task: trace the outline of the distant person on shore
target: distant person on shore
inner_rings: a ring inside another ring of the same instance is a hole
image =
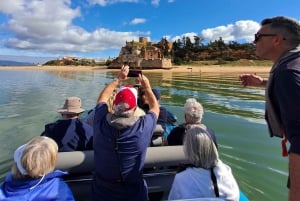
[[[207,134],[207,131],[198,125],[191,125],[187,130],[183,145],[184,153],[190,164],[188,165],[186,169],[176,174],[168,198],[170,200],[201,198],[209,198],[218,197],[228,201],[239,201],[239,188],[229,166],[223,163],[219,158],[218,151],[210,135]]]
[[[195,98],[190,98],[188,99],[187,99],[185,104],[184,107],[184,113],[185,123],[179,125],[171,130],[171,131],[167,139],[168,143],[168,145],[172,146],[177,145],[182,145],[184,140],[184,138],[186,135],[186,129],[190,126],[194,125],[198,125],[204,129],[210,135],[214,142],[217,148],[217,143],[216,139],[215,132],[211,129],[202,124],[202,120],[204,112],[203,107]]]
[[[277,17],[262,19],[260,30],[255,35],[256,55],[262,58],[272,60],[274,63],[270,71],[269,80],[253,74],[243,74],[239,77],[243,86],[266,86],[266,107],[265,116],[271,138],[274,136],[283,138],[282,145],[284,157],[289,155],[289,178],[288,182],[289,192],[289,201],[300,201],[300,146],[300,106],[299,102],[300,98],[300,23],[296,20],[281,16]],[[285,144],[288,140],[290,144],[289,152],[287,152]]]
[[[85,110],[81,108],[81,99],[77,97],[68,97],[65,101],[64,106],[57,110],[61,115],[62,119],[56,121],[56,122],[45,125],[45,129],[41,135],[49,137],[55,140],[59,148],[59,152],[61,152],[91,150],[93,149],[93,128],[88,124],[79,118],[79,115]]]
[[[54,170],[56,165],[58,150],[57,144],[50,138],[41,136],[37,136],[25,144],[16,149],[14,153],[14,163],[12,167],[12,171],[6,176],[5,181],[1,184],[0,193],[0,201],[31,201],[35,200],[42,201],[50,201],[54,200],[69,201],[75,200],[69,186],[63,181],[61,177],[67,174],[58,170]]]
[[[122,81],[126,80],[129,71],[129,67],[124,65],[121,69],[116,78],[105,87],[99,95],[95,111],[93,127],[94,127],[94,159],[95,173],[93,178],[92,191],[93,201],[148,201],[148,193],[147,186],[142,174],[147,148],[149,146],[159,113],[159,105],[152,91],[149,80],[145,75],[139,74],[138,81],[143,88],[149,102],[149,110],[145,115],[137,116],[134,115],[137,108],[137,90],[133,87],[126,86],[121,87],[114,98],[113,105],[113,111],[109,113],[109,107],[108,102],[114,91],[118,87]]]

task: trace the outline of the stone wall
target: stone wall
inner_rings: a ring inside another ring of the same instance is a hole
[[[163,58],[161,48],[155,46],[144,37],[140,37],[138,42],[133,41],[131,42],[126,42],[126,46],[121,48],[120,52],[118,57],[112,61],[112,63],[107,67],[110,68],[120,68],[120,66],[122,66],[124,62],[127,62],[131,67],[138,68],[159,69],[168,68],[172,68],[172,64],[171,59],[165,58]],[[164,39],[161,43],[162,47],[164,47],[164,43],[168,42]]]
[[[169,59],[155,59],[151,60],[142,60],[140,64],[140,66],[144,69],[148,69],[146,68],[153,69],[170,68],[172,67],[171,60]]]
[[[129,64],[130,66],[135,68],[150,69],[167,69],[172,68],[172,66],[171,59],[156,59],[150,60],[140,59],[139,62],[132,62],[134,63],[129,62]],[[120,68],[122,65],[122,61],[120,60],[115,60],[115,61],[111,63],[108,67],[109,68]],[[137,64],[138,63],[140,64]]]

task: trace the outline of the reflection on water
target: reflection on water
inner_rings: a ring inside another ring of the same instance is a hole
[[[184,73],[165,71],[144,73],[150,78],[152,86],[161,90],[162,96],[161,104],[165,106],[178,116],[179,122],[183,122],[182,107],[188,97],[194,97],[203,104],[205,111],[203,122],[208,126],[215,130],[220,149],[220,155],[223,161],[231,166],[241,188],[251,200],[287,200],[286,180],[287,176],[287,158],[281,158],[280,139],[269,138],[264,119],[264,89],[258,88],[244,88],[239,85],[238,74],[187,72]],[[45,124],[54,121],[58,116],[55,109],[61,107],[66,97],[71,96],[77,96],[82,98],[84,108],[88,109],[94,106],[99,93],[106,83],[110,82],[115,75],[114,73],[101,71],[74,72],[46,71],[1,71],[0,102],[1,111],[0,116],[0,138],[1,142],[0,163],[0,175],[1,179],[10,168],[12,155],[16,147],[42,132]],[[133,80],[127,81],[134,84]]]

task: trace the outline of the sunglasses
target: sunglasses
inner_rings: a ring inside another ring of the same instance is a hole
[[[255,38],[253,42],[255,43],[259,41],[260,38],[265,37],[275,36],[278,34],[266,34],[256,33],[255,35],[254,33],[254,38]]]

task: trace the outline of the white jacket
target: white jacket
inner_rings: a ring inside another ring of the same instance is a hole
[[[216,197],[215,194],[212,180],[211,179],[210,170],[201,168],[190,167],[185,170],[177,174],[176,175],[173,182],[169,195],[168,199],[171,200],[181,199],[202,198],[211,198]],[[218,164],[213,170],[215,174],[217,180],[217,184],[219,191],[219,197],[227,201],[239,201],[239,188],[229,166],[225,164],[220,160],[219,160]]]

